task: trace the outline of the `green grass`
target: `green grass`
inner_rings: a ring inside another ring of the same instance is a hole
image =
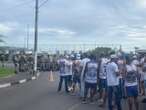
[[[5,77],[12,75],[14,75],[15,74],[14,69],[12,69],[4,67],[5,68],[1,67],[0,68],[0,78]]]

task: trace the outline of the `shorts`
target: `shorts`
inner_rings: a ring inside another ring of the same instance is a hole
[[[95,91],[97,87],[97,83],[91,83],[85,82],[85,88],[87,89],[91,88],[89,89],[95,89]]]
[[[138,95],[138,86],[129,86],[127,87],[126,88],[127,96],[130,97],[137,97]]]
[[[99,79],[99,90],[106,89],[107,89],[107,80],[105,79]]]
[[[73,76],[73,81],[76,85],[76,83],[80,83],[80,77],[76,76]]]

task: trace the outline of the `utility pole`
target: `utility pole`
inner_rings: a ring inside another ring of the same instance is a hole
[[[38,73],[37,72],[37,58],[38,44],[38,9],[39,1],[37,0],[35,0],[35,31],[34,36],[35,34],[34,38],[35,36],[34,43],[34,74]]]
[[[24,50],[26,47],[26,36],[24,36]]]
[[[29,25],[27,25],[27,49],[29,49]]]

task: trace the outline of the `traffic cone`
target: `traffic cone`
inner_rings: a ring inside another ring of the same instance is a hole
[[[54,80],[53,74],[52,71],[50,71],[49,76],[49,81],[53,82]]]

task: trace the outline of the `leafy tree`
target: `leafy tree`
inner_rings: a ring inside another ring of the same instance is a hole
[[[94,49],[87,52],[88,54],[92,54],[96,56],[96,58],[98,58],[103,55],[108,56],[111,54],[114,54],[115,52],[112,48],[106,47],[98,47]]]

